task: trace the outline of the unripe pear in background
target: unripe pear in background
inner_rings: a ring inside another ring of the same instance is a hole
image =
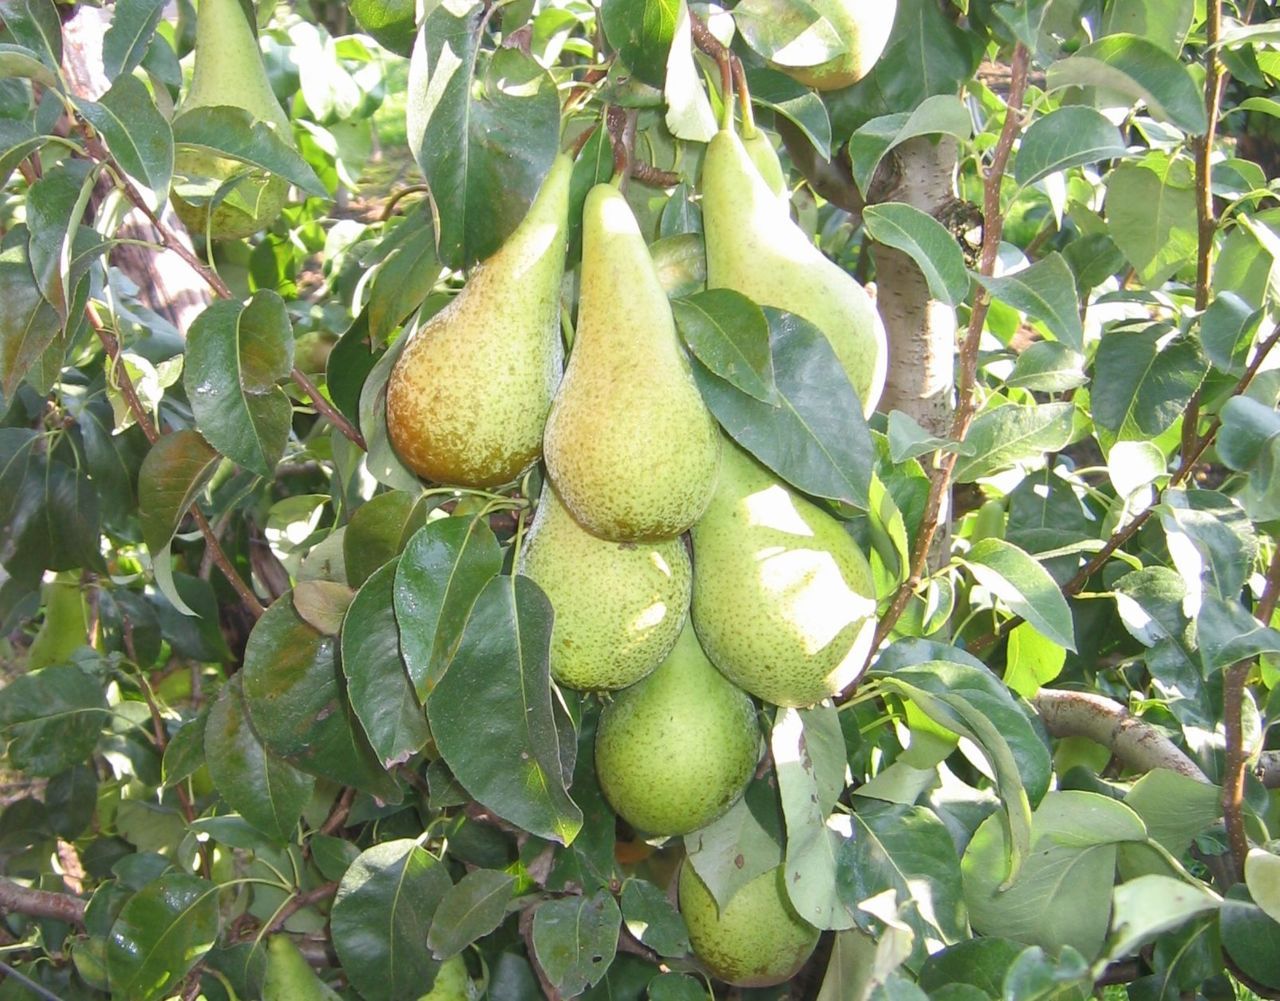
[[[339,1001],[339,995],[326,985],[312,969],[288,935],[276,934],[267,939],[267,963],[262,995],[263,1001]]]
[[[583,215],[583,247],[577,332],[565,375],[547,421],[544,449],[548,471],[562,501],[580,524],[597,535],[618,540],[649,540],[673,537],[685,531],[706,507],[714,484],[720,446],[717,426],[702,400],[676,332],[670,305],[634,216],[623,195],[612,184],[598,184],[587,195]]]
[[[596,739],[596,768],[603,792],[615,810],[637,830],[653,835],[681,835],[704,827],[723,815],[741,796],[754,773],[761,745],[754,704],[744,692],[725,679],[705,657],[691,626],[686,625],[669,657],[654,672],[635,685],[617,694],[602,712]]]
[[[761,304],[797,314],[817,326],[830,343],[868,415],[873,411],[883,388],[888,363],[885,331],[869,295],[848,272],[826,257],[790,218],[787,204],[770,189],[732,126],[720,130],[707,147],[702,169],[702,202],[709,288],[730,288]]]
[[[840,692],[858,677],[869,653],[876,623],[873,575],[864,554],[836,519],[788,487],[741,449],[731,445],[724,448],[720,475],[711,505],[692,530],[695,569],[692,618],[700,640],[712,662],[732,681],[763,700],[778,705],[804,707]]]
[[[783,866],[769,870],[740,888],[721,909],[710,891],[686,859],[679,876],[679,908],[687,926],[694,953],[713,976],[729,984],[746,987],[764,987],[779,984],[793,976],[813,953],[821,932],[800,918],[786,897]]]
[[[652,672],[667,657],[687,617],[691,591],[691,563],[682,539],[651,543],[620,543],[598,538],[578,525],[547,483],[543,487],[536,514],[518,561],[518,571],[534,580],[546,593],[555,611],[550,654],[550,669],[557,682],[579,690],[596,691],[626,688]]]
[[[560,330],[560,288],[564,265],[571,158],[559,154],[526,216],[498,251],[472,271],[465,286],[444,309],[417,325],[392,371],[387,388],[387,424],[390,441],[405,464],[429,481],[476,488],[494,487],[513,481],[540,457],[546,417],[563,369],[563,348]]]
[[[291,146],[295,145],[288,116],[271,90],[251,19],[252,11],[237,0],[200,0],[197,15],[195,59],[191,87],[177,111],[178,116],[196,109],[215,106],[233,106],[249,112],[255,120],[273,124],[277,135]],[[210,212],[207,202],[188,202],[175,191],[171,199],[174,210],[197,242],[202,241],[207,231],[213,239],[239,239],[253,234],[270,225],[279,215],[285,203],[289,185],[285,179],[239,161],[203,151],[180,147],[175,156],[174,173],[194,180],[210,182],[204,195],[211,199],[223,182],[237,175],[245,174]]]
[[[882,55],[892,30],[897,9],[897,0],[810,0],[811,6],[829,22],[846,48],[844,52],[818,65],[802,67],[774,65],[798,82],[825,91],[847,87],[863,79],[871,70]]]

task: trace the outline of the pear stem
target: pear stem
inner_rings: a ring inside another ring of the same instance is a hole
[[[691,36],[694,43],[701,51],[715,59],[720,68],[722,105],[720,125],[722,129],[733,130],[733,97],[735,76],[732,53],[712,33],[705,20],[690,11]],[[745,74],[741,76],[745,83]]]
[[[758,131],[755,121],[751,98],[744,67],[740,59],[731,53],[730,55],[733,78],[736,85],[743,125],[743,137],[752,139]]]

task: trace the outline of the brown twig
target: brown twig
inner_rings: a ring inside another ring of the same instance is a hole
[[[731,51],[720,42],[711,31],[705,20],[690,11],[691,37],[697,48],[715,60],[718,64],[721,76],[721,94],[725,107],[726,120],[731,121],[732,115],[730,108],[733,98],[735,74],[734,61]],[[745,84],[745,73],[741,73],[741,79]]]
[[[1243,733],[1242,713],[1247,679],[1254,662],[1250,658],[1226,669],[1223,686],[1225,754],[1226,758],[1222,797],[1222,808],[1230,855],[1238,878],[1243,879],[1243,865],[1248,849],[1248,841],[1244,826],[1243,811],[1244,781],[1247,764],[1247,757]],[[1264,589],[1255,611],[1256,618],[1265,626],[1269,626],[1280,598],[1280,547],[1276,548],[1268,569]]]
[[[586,144],[598,129],[598,123],[592,123],[576,137],[570,147],[569,153],[572,159],[576,160],[580,156],[582,151]]]
[[[336,801],[333,808],[317,833],[325,835],[334,835],[345,826],[355,795],[356,790],[351,786],[343,789]]]
[[[631,158],[626,141],[627,121],[628,117],[626,109],[611,104],[606,111],[606,126],[613,152],[614,175],[625,179],[629,170]]]
[[[155,444],[160,435],[139,397],[121,357],[120,344],[114,333],[102,320],[93,304],[89,303],[85,310],[86,316],[114,366],[117,383],[135,420],[150,443]],[[240,576],[222,548],[203,513],[193,503],[190,512],[203,536],[214,561],[246,606],[257,619],[265,610],[253,591]]]
[[[86,903],[71,895],[24,887],[0,876],[0,913],[14,913],[36,918],[59,920],[79,927],[83,926]]]
[[[263,933],[264,936],[282,930],[289,918],[300,910],[317,903],[330,899],[336,894],[339,884],[335,881],[322,884],[308,891],[294,895],[281,907]]]
[[[291,371],[290,376],[295,385],[308,397],[313,408],[334,426],[341,433],[363,451],[369,450],[367,444],[360,431],[326,399],[308,376],[295,366]]]
[[[983,234],[979,271],[985,277],[993,274],[1004,223],[1000,199],[1002,182],[1015,141],[1021,129],[1021,114],[1028,76],[1029,52],[1018,42],[1013,53],[1011,81],[1004,123],[984,177]],[[890,633],[923,579],[933,539],[938,529],[943,502],[949,490],[959,452],[953,451],[942,454],[932,474],[930,489],[907,580],[898,589],[877,626],[871,657]],[[962,443],[976,412],[977,403],[975,391],[979,342],[990,305],[990,296],[980,288],[975,300],[967,333],[960,352],[960,369],[957,390],[958,404],[952,420],[951,439]],[[847,689],[842,698],[852,693]]]
[[[682,179],[677,173],[660,169],[641,161],[632,161],[630,176],[635,180],[648,186],[658,188],[669,188],[678,185]]]

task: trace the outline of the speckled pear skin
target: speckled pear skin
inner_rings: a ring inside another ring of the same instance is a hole
[[[558,683],[578,690],[599,691],[625,688],[650,674],[670,652],[687,618],[692,585],[690,560],[682,538],[656,543],[621,543],[597,538],[577,524],[547,483],[543,488],[531,529],[518,559],[517,571],[533,579],[548,596],[555,612],[550,651],[550,671]]]
[[[863,79],[871,70],[882,55],[892,30],[897,9],[897,0],[812,0],[813,8],[829,21],[847,47],[845,52],[815,66],[803,67],[775,66],[797,81],[820,90],[833,90],[849,86]]]
[[[702,400],[677,337],[671,310],[630,207],[615,186],[601,183],[588,192],[583,214],[583,251],[577,331],[565,375],[547,421],[544,449],[547,469],[561,499],[580,524],[599,536],[618,540],[670,539],[684,532],[703,511],[714,487],[720,445],[717,426]]]
[[[728,682],[706,658],[691,627],[684,627],[670,655],[651,675],[615,696],[602,712],[596,739],[596,768],[603,792],[618,814],[634,827],[650,835],[680,835],[700,829],[724,814],[742,795],[755,770],[760,750],[760,734],[754,705],[745,692]]]
[[[825,256],[790,218],[787,204],[770,189],[732,128],[721,129],[708,145],[702,168],[702,207],[707,258],[708,288],[730,288],[762,305],[792,312],[810,321],[825,334],[868,415],[873,411],[883,389],[887,368],[887,345],[883,325],[868,294],[851,275]]]
[[[258,41],[238,0],[201,0],[197,13],[196,46],[191,87],[177,111],[178,116],[194,109],[213,106],[234,106],[249,111],[255,119],[273,124],[277,134],[291,146],[295,145],[289,119],[271,89],[262,61]],[[285,179],[256,168],[247,170],[242,162],[194,149],[180,149],[175,156],[174,173],[191,178],[209,178],[222,182],[239,173],[246,174],[210,214],[208,205],[188,202],[175,193],[171,198],[174,210],[198,243],[207,232],[215,239],[239,239],[253,234],[270,225],[278,217],[286,201],[289,184]]]
[[[442,310],[421,323],[412,334],[389,379],[387,390],[387,422],[390,441],[401,459],[421,477],[438,483],[486,489],[513,481],[540,457],[545,420],[563,369],[563,348],[560,331],[560,290],[565,255],[571,158],[559,155],[523,221],[498,251],[472,271],[463,290]]]
[[[731,681],[765,701],[781,706],[804,707],[836,694],[856,679],[864,667],[876,624],[873,577],[866,558],[837,520],[790,489],[736,445],[725,445],[716,493],[709,507],[692,529],[695,572],[691,618],[708,657]]]
[[[769,987],[790,979],[811,956],[820,937],[820,931],[798,916],[786,897],[783,866],[767,871],[742,887],[720,912],[711,893],[687,860],[682,866],[678,882],[679,905],[696,956],[713,976],[729,984],[746,987]]]
[[[777,152],[766,134],[758,128],[750,135],[743,134],[741,142],[758,174],[775,197],[788,201],[788,192],[785,175]]]

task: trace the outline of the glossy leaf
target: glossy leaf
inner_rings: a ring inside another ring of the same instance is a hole
[[[457,517],[436,520],[420,529],[408,542],[396,572],[393,596],[403,658],[419,699],[427,698],[448,665],[474,603],[486,584],[500,572],[503,558],[498,541],[484,519]]]
[[[34,776],[54,776],[87,759],[97,745],[108,715],[100,680],[78,666],[68,664],[53,666],[17,677],[0,690],[0,741],[7,743],[6,756],[12,766]]]
[[[321,197],[327,194],[324,186],[304,159],[266,123],[254,119],[250,113],[241,108],[228,106],[209,106],[186,110],[173,121],[173,138],[177,145],[217,154],[255,166],[284,178],[307,193]]]
[[[1039,341],[1032,344],[1018,355],[1013,371],[1006,381],[1009,386],[1024,388],[1039,392],[1060,393],[1074,389],[1088,382],[1084,371],[1085,359],[1083,355],[1063,344],[1056,341]]]
[[[1071,611],[1053,579],[1039,562],[1017,547],[1000,539],[987,538],[972,546],[965,560],[976,579],[1037,629],[1046,638],[1069,650],[1076,650]]]
[[[146,455],[139,473],[139,500],[142,513],[143,539],[153,554],[161,552],[169,543],[183,517],[212,475],[219,460],[219,454],[194,430],[180,430],[161,437]]]
[[[1044,453],[1058,451],[1070,442],[1073,432],[1074,405],[1067,403],[1050,403],[1038,405],[1003,405],[977,415],[965,438],[961,457],[953,474],[957,483],[969,482],[1007,468],[1018,462],[1040,459]]]
[[[403,551],[408,541],[423,524],[427,513],[427,505],[417,492],[394,491],[380,494],[357,509],[343,536],[343,551],[348,583],[358,588],[378,569]]]
[[[448,669],[427,699],[427,716],[438,750],[460,783],[478,801],[498,815],[541,837],[568,845],[582,826],[582,813],[567,793],[560,760],[560,740],[553,712],[548,660],[552,612],[549,601],[531,580],[520,576],[492,578],[479,594]]]
[[[863,219],[869,234],[878,242],[902,251],[912,259],[925,277],[932,297],[953,307],[963,301],[969,290],[969,278],[960,246],[950,232],[930,215],[906,203],[890,202],[869,206],[864,210]]]
[[[275,292],[261,291],[242,308],[239,303],[225,299],[208,307],[191,326],[184,369],[184,383],[197,423],[205,439],[226,456],[252,472],[269,478],[281,459],[290,429],[293,406],[277,382],[288,377],[293,365],[293,332],[284,302]]]
[[[362,586],[347,610],[341,633],[342,669],[346,678],[348,698],[373,749],[388,770],[406,761],[426,744],[430,737],[423,709],[408,674],[402,655],[393,602],[393,590],[398,564],[394,561],[378,569]]]
[[[689,348],[709,372],[758,400],[772,404],[778,402],[769,339],[769,326],[762,310],[743,295],[728,289],[714,289],[673,301],[672,305],[677,327]]]
[[[1157,285],[1193,261],[1197,246],[1195,198],[1189,164],[1184,160],[1161,160],[1152,158],[1142,163],[1124,162],[1108,177],[1106,207],[1109,235],[1135,269],[1140,279],[1148,285]]]
[[[602,25],[608,42],[635,76],[653,86],[661,86],[664,81],[668,53],[674,36],[680,4],[679,0],[605,0],[601,8]]]
[[[538,906],[533,918],[532,941],[535,956],[551,984],[566,997],[576,996],[603,977],[614,959],[622,916],[611,895],[605,889],[590,897],[577,896],[548,901]]]
[[[1073,167],[1123,156],[1128,151],[1116,126],[1097,110],[1084,106],[1065,106],[1035,120],[1022,136],[1014,164],[1013,176],[1021,186],[1028,186],[1052,174]]]
[[[1005,683],[1014,691],[1025,698],[1032,699],[1040,687],[1058,677],[1065,663],[1066,651],[1062,646],[1043,635],[1028,622],[1023,622],[1010,631],[1007,650],[1007,663],[1004,675]]]
[[[924,99],[914,111],[895,113],[874,119],[861,126],[849,140],[849,152],[852,163],[853,178],[862,192],[866,193],[881,161],[893,148],[912,138],[928,135],[942,134],[964,139],[970,135],[972,128],[972,117],[957,96],[940,94]]]
[[[1137,333],[1113,332],[1104,337],[1095,357],[1095,374],[1092,387],[1092,406],[1095,424],[1119,439],[1148,440],[1162,434],[1179,418],[1203,377],[1208,366],[1192,340],[1180,339],[1165,343],[1167,332],[1157,328]]]
[[[411,838],[384,842],[364,851],[343,876],[330,915],[331,936],[343,969],[356,989],[369,1001],[399,1001],[416,998],[430,990],[440,965],[425,947],[426,936],[436,911],[452,884],[445,866]]]
[[[0,0],[0,21],[4,22],[8,34],[15,42],[38,54],[39,60],[55,71],[61,67],[63,54],[61,20],[55,3],[51,0]]]
[[[744,0],[733,8],[734,22],[749,46],[763,58],[780,66],[808,67],[817,65],[842,54],[846,47],[833,25],[812,6],[802,0],[787,0],[775,4],[767,0]]]
[[[623,921],[634,938],[660,955],[668,957],[681,957],[688,953],[690,946],[685,923],[664,892],[653,883],[641,878],[629,878],[623,884],[620,898]]]
[[[426,941],[435,958],[442,961],[459,953],[473,942],[489,934],[503,921],[516,884],[515,877],[503,872],[480,868],[469,872],[446,892],[435,912]]]
[[[393,247],[381,264],[370,288],[368,302],[368,327],[367,336],[372,343],[379,344],[416,309],[421,305],[435,284],[440,270],[436,259],[435,234],[429,218],[416,211],[403,220],[382,243],[393,241]]]
[[[1053,252],[1026,269],[997,277],[976,276],[978,280],[993,297],[1008,303],[1032,318],[1043,322],[1056,339],[1077,351],[1083,351],[1083,333],[1073,273],[1061,255]]]
[[[823,159],[829,157],[832,141],[832,126],[825,104],[815,92],[780,72],[764,68],[748,68],[747,75],[753,103],[769,109],[795,125]]]
[[[1142,818],[1150,837],[1176,857],[1181,857],[1194,838],[1215,822],[1220,816],[1221,789],[1211,784],[1164,768],[1157,768],[1143,775],[1124,796],[1124,802]]]
[[[314,777],[300,771],[268,752],[252,728],[245,708],[240,679],[237,675],[226,684],[208,715],[204,730],[205,758],[215,786],[228,805],[267,837],[279,842],[290,841],[315,785]]]
[[[704,828],[685,836],[684,841],[688,859],[720,907],[725,907],[736,892],[752,880],[783,863],[784,822],[776,790],[771,783],[757,780],[751,783],[743,797],[723,816]]]
[[[118,84],[142,62],[161,18],[165,4],[160,0],[121,0],[114,6],[110,25],[103,36],[103,68],[107,78]]]
[[[162,206],[167,199],[174,166],[174,143],[171,127],[159,111],[145,86],[133,76],[121,75],[98,101],[76,100],[77,109],[102,136],[112,154],[136,184],[152,209]],[[158,16],[161,8],[157,6],[154,13]]]
[[[1224,669],[1236,663],[1254,658],[1262,654],[1280,654],[1280,632],[1265,626],[1237,601],[1223,598],[1211,594],[1205,596],[1196,620],[1197,636],[1205,669],[1211,671]]]
[[[166,996],[213,945],[219,930],[218,887],[210,882],[179,872],[168,872],[146,886],[126,902],[111,930],[107,944],[107,967],[114,996],[142,1001],[155,1001]]]
[[[0,315],[0,392],[10,400],[18,386],[62,328],[56,308],[40,293],[25,240],[0,251],[0,300],[6,304]]]

